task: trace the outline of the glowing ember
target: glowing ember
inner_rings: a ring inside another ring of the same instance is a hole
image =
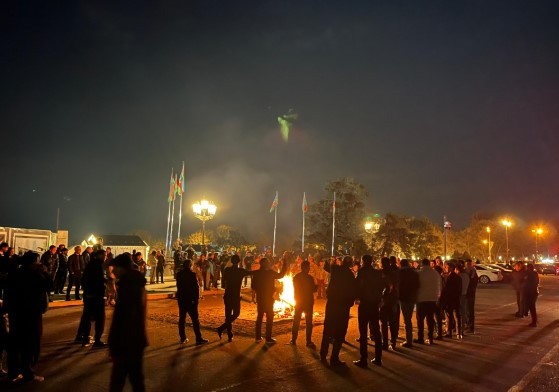
[[[279,292],[279,298],[274,303],[274,313],[276,317],[285,318],[289,317],[293,317],[294,313],[295,301],[294,294],[293,277],[290,273],[279,280],[282,288]]]

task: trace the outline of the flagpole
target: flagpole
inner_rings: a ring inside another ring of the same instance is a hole
[[[305,232],[305,205],[304,205],[306,200],[305,196],[305,192],[304,191],[303,206],[302,211],[303,215],[303,219],[302,236],[302,253],[304,253]]]
[[[184,181],[183,174],[184,176],[184,161],[182,162],[181,181],[181,185],[180,183],[181,189],[180,199],[179,214],[179,220],[178,227],[177,238],[181,239],[180,238],[181,225],[182,217],[182,212],[183,190],[183,186],[182,182]]]
[[[171,201],[169,198],[168,204],[169,202],[168,217],[167,226],[167,230],[165,242],[165,255],[167,255],[168,244],[169,240],[168,241],[169,235],[169,229],[171,213]],[[173,177],[173,169],[172,167],[171,178]],[[170,191],[168,192],[171,192],[171,188]]]
[[[174,211],[175,201],[173,198],[172,205],[171,224],[170,234],[169,239],[169,244],[168,249],[171,249],[172,245],[173,223],[174,225]]]
[[[273,241],[272,256],[275,257],[275,253],[276,237],[277,219],[277,212],[278,206],[277,203],[274,209],[274,226]],[[276,199],[278,194],[276,190]]]
[[[334,249],[335,231],[335,217],[336,205],[335,207],[336,199],[336,193],[334,192],[333,211],[333,218],[332,235],[332,239],[331,256],[334,256]]]
[[[168,242],[169,232],[169,228],[171,212],[171,203],[169,200],[168,217],[167,226],[167,230],[165,242],[165,255],[167,254]]]

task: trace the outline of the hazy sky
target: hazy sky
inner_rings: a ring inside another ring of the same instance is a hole
[[[0,7],[2,31],[0,65],[0,127],[2,138],[3,185],[0,194],[0,225],[35,228],[55,228],[56,207],[62,208],[61,226],[68,229],[73,244],[91,232],[121,234],[133,229],[146,229],[161,237],[165,236],[169,174],[185,160],[187,169],[183,233],[193,232],[201,225],[192,217],[190,204],[205,195],[218,205],[218,214],[209,227],[224,223],[240,228],[250,239],[271,241],[273,217],[268,211],[276,189],[280,192],[278,236],[289,244],[300,232],[301,194],[306,190],[309,203],[324,196],[323,185],[328,179],[351,176],[368,187],[370,212],[411,214],[440,220],[445,213],[460,227],[476,212],[514,213],[527,220],[558,219],[559,176],[559,3],[555,1],[320,1],[202,1],[117,2],[121,5],[90,1],[41,2],[4,1]],[[300,115],[287,143],[282,140],[276,117],[292,108]]]

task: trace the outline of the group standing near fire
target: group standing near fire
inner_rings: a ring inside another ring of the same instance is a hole
[[[252,300],[258,303],[254,338],[258,344],[262,339],[261,330],[262,320],[266,318],[265,344],[276,343],[273,335],[274,305],[285,276],[293,281],[294,309],[290,344],[296,346],[301,318],[305,317],[306,345],[313,350],[312,334],[315,298],[326,298],[323,333],[319,352],[321,360],[331,366],[341,366],[340,349],[346,340],[351,307],[358,303],[359,359],[353,362],[364,369],[370,362],[381,367],[383,351],[410,348],[417,344],[434,345],[436,340],[447,338],[464,339],[465,335],[475,333],[475,302],[478,277],[473,260],[423,260],[420,266],[405,259],[383,257],[375,264],[371,255],[364,255],[359,259],[349,256],[316,258],[311,255],[294,257],[287,251],[278,260],[270,254],[244,256],[242,267],[239,254],[206,257],[203,252],[199,258],[190,246],[186,251],[176,251],[174,272],[176,279],[179,320],[178,324],[180,343],[187,343],[185,326],[186,316],[190,315],[197,344],[209,342],[202,337],[198,306],[205,290],[221,287],[224,291],[224,322],[216,330],[219,340],[226,331],[229,343],[233,341],[233,323],[241,313],[241,291],[251,277]],[[127,376],[135,391],[143,391],[143,353],[146,346],[146,270],[151,270],[150,283],[162,281],[166,260],[161,251],[153,251],[145,262],[140,252],[126,253],[113,257],[112,250],[75,247],[72,255],[68,257],[68,248],[51,246],[42,256],[31,251],[17,258],[5,242],[0,248],[0,355],[7,351],[8,377],[15,382],[44,379],[34,374],[33,368],[39,357],[43,315],[53,294],[64,293],[64,285],[67,279],[66,297],[68,301],[74,288],[75,299],[83,299],[83,312],[76,336],[76,342],[97,348],[105,347],[106,343],[101,340],[105,324],[105,308],[106,304],[115,306],[107,345],[113,362],[110,391],[121,391]],[[511,279],[518,303],[517,317],[532,316],[531,326],[537,326],[536,302],[538,295],[539,277],[532,264],[517,263]],[[405,339],[398,348],[400,313],[404,319]],[[368,340],[374,340],[374,358],[369,361]],[[412,315],[415,309],[417,334],[414,340]],[[96,323],[94,337],[89,336],[92,322]]]

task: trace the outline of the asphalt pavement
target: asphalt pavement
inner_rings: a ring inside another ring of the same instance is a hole
[[[195,346],[191,325],[186,326],[191,343],[181,346],[178,341],[176,300],[169,299],[148,301],[148,333],[150,345],[145,354],[145,380],[148,391],[335,391],[548,391],[559,391],[559,276],[541,277],[541,296],[538,300],[539,324],[537,328],[528,328],[529,320],[515,318],[516,305],[514,293],[509,284],[491,284],[478,288],[476,333],[467,335],[463,340],[447,339],[432,346],[416,346],[410,349],[400,348],[383,354],[383,367],[372,366],[365,370],[354,366],[351,361],[359,359],[357,320],[357,307],[352,308],[347,340],[340,357],[348,366],[336,368],[327,367],[319,361],[318,351],[304,346],[304,329],[300,330],[298,346],[289,346],[291,320],[280,320],[274,324],[275,345],[256,343],[253,338],[255,305],[251,304],[248,292],[243,292],[242,315],[234,325],[235,338],[232,343],[218,339],[215,329],[224,319],[220,292],[211,292],[200,303],[200,316],[204,337],[211,341],[205,345]],[[4,381],[0,385],[3,390],[40,391],[107,391],[111,366],[107,349],[84,348],[73,343],[81,312],[81,306],[52,308],[44,315],[44,333],[41,356],[36,370],[46,381],[13,387]],[[317,300],[313,340],[318,346],[321,338],[324,300]],[[106,331],[109,327],[112,311],[109,307]],[[371,358],[375,348],[369,343]],[[404,335],[402,322],[400,336]]]

